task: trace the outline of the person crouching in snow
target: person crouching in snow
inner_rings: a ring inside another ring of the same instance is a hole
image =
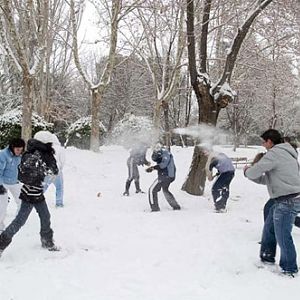
[[[46,175],[56,175],[58,170],[54,156],[54,150],[50,142],[46,144],[34,139],[30,139],[27,144],[27,150],[22,156],[21,162],[19,166],[19,171],[18,178],[23,185],[21,189],[20,198],[22,200],[20,209],[16,217],[6,229],[0,234],[0,255],[11,242],[13,237],[26,222],[34,206],[40,218],[40,223],[41,227],[40,232],[42,247],[52,251],[60,250],[55,245],[53,239],[53,231],[50,226],[50,215],[43,192],[43,182]]]
[[[214,183],[212,187],[212,194],[214,202],[216,212],[226,212],[226,207],[227,201],[229,197],[229,186],[233,178],[235,173],[235,169],[233,165],[232,161],[226,154],[222,153],[216,153],[208,150],[204,150],[204,155],[207,156],[207,162],[205,168],[206,174],[209,181],[211,181],[215,178],[213,177],[218,176],[217,180]],[[215,176],[213,176],[212,173],[213,168],[217,168],[217,172]]]
[[[130,155],[127,161],[128,173],[128,177],[126,181],[125,188],[125,192],[122,194],[125,196],[129,196],[129,189],[132,181],[134,180],[135,185],[136,189],[136,193],[143,193],[143,192],[140,187],[139,174],[138,166],[145,165],[149,166],[150,162],[146,160],[146,154],[148,147],[146,144],[142,143],[138,143],[132,147],[130,151]]]
[[[152,160],[157,163],[157,164],[146,169],[146,172],[151,172],[156,169],[158,173],[158,177],[149,188],[148,194],[150,206],[152,211],[159,211],[160,209],[158,203],[158,192],[162,189],[165,197],[167,201],[174,210],[180,210],[181,208],[175,199],[173,195],[169,190],[169,186],[175,179],[176,169],[174,161],[173,156],[168,150],[158,145],[154,151],[153,150],[152,156]]]

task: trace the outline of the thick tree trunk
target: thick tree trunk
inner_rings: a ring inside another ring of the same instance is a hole
[[[28,141],[32,136],[32,117],[33,99],[33,95],[34,81],[33,77],[28,74],[24,74],[23,77],[23,95],[22,116],[22,129],[21,133],[22,137],[25,141]]]
[[[93,89],[92,92],[92,101],[91,116],[92,114],[91,127],[90,145],[90,149],[95,152],[99,152],[100,143],[99,138],[100,133],[99,126],[99,111],[101,96],[98,89]]]
[[[202,150],[200,146],[195,146],[192,160],[190,168],[189,173],[181,189],[190,194],[195,195],[203,195],[205,186],[206,175],[205,170],[205,166],[207,159],[204,155]],[[201,109],[199,112],[199,124],[203,123],[208,124],[214,126],[216,125],[217,117],[219,112],[219,108],[215,104],[214,100],[209,93],[208,87],[198,84],[198,93],[196,93],[198,102]],[[198,143],[202,141],[199,139]]]
[[[195,195],[203,195],[206,177],[204,167],[205,169],[206,159],[202,154],[201,148],[199,146],[195,146],[194,150],[193,157],[188,176],[182,187],[182,191],[183,190],[190,194]]]

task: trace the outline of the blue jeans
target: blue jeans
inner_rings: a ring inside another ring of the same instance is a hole
[[[268,215],[265,221],[262,238],[260,254],[262,261],[275,262],[276,248],[277,242],[281,250],[279,264],[283,271],[296,273],[298,271],[296,250],[293,242],[292,231],[293,226],[296,216],[300,211],[300,198],[286,199],[282,199],[279,201],[275,201],[275,204],[271,207]]]
[[[33,208],[34,207],[38,214],[40,219],[40,232],[41,240],[49,241],[53,241],[53,231],[50,226],[51,225],[50,220],[50,215],[45,199],[44,201],[35,203],[30,203],[26,201],[22,201],[20,209],[16,217],[10,224],[2,233],[0,237],[0,249],[2,250],[6,248],[10,243],[13,237],[20,229],[26,222]]]
[[[217,210],[226,208],[227,201],[229,197],[229,186],[234,176],[234,172],[224,172],[226,173],[221,173],[220,175],[212,187],[212,194],[215,206]]]
[[[56,205],[61,206],[59,205],[63,205],[64,186],[63,175],[62,171],[61,171],[55,176],[46,176],[44,180],[44,193],[52,183],[54,184],[56,191]]]

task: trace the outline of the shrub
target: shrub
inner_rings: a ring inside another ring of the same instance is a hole
[[[91,116],[87,116],[89,117],[82,117],[72,124],[71,124],[67,130],[67,133],[65,146],[74,146],[81,149],[89,149],[90,145],[91,123]],[[99,137],[100,141],[100,145],[104,144],[103,143],[105,134],[107,130],[106,129],[102,122],[99,122],[99,126],[100,132]]]
[[[13,138],[21,137],[22,111],[18,108],[10,111],[0,116],[0,148],[3,148],[8,145],[10,140]],[[41,130],[47,130],[51,131],[53,124],[47,122],[40,116],[33,112],[32,117],[32,135]]]

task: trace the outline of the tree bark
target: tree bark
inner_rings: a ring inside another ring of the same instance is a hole
[[[91,114],[92,116],[91,121],[92,119],[91,126],[91,130],[90,145],[90,149],[95,152],[99,152],[100,143],[99,138],[100,133],[99,126],[99,109],[101,100],[101,96],[97,88],[92,90],[92,97]]]
[[[21,134],[22,132],[22,137],[26,142],[31,138],[32,132],[32,118],[33,100],[32,102],[33,96],[33,88],[34,82],[33,77],[28,74],[23,74],[23,95],[22,116],[22,127]]]

